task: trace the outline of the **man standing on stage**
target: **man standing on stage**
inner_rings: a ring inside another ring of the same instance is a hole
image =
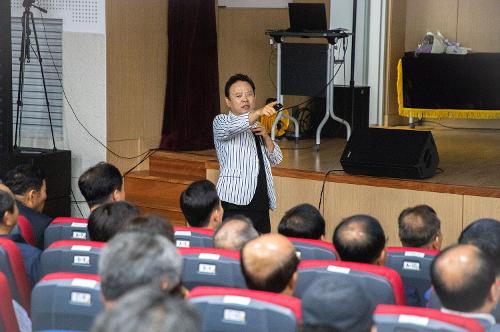
[[[276,209],[276,200],[271,169],[271,164],[275,165],[280,163],[283,158],[280,148],[270,137],[264,127],[258,121],[261,116],[270,116],[276,113],[274,106],[276,102],[270,103],[259,109],[255,110],[255,86],[253,82],[247,75],[237,74],[229,78],[225,86],[225,101],[230,110],[229,114],[220,114],[216,116],[213,123],[214,141],[220,166],[220,173],[216,188],[224,209],[224,218],[237,214],[243,214],[251,219],[256,229],[261,233],[267,233],[271,231],[269,215],[269,209]]]

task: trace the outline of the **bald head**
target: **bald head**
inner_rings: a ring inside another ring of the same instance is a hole
[[[13,196],[13,194],[9,187],[8,187],[4,184],[0,182],[0,190],[8,193]]]
[[[277,234],[266,234],[248,242],[241,250],[241,260],[242,270],[249,289],[268,291],[278,293],[282,293],[289,289],[293,292],[294,280],[296,277],[296,270],[299,262],[293,244],[284,236]]]
[[[354,215],[343,220],[337,227],[334,232],[333,239],[333,243],[342,260],[345,261],[375,264],[382,255],[385,247],[385,234],[378,220],[368,215]]]
[[[213,239],[214,246],[215,248],[231,250],[240,250],[243,246],[247,242],[258,237],[258,233],[253,226],[250,220],[245,217],[240,217],[236,218],[235,217],[226,220],[221,224],[219,224],[214,232]]]
[[[490,258],[483,253],[480,249],[472,245],[460,245],[453,246],[441,252],[432,263],[431,268],[431,278],[434,288],[444,307],[448,309],[464,312],[489,312],[496,304],[497,299],[490,298],[492,288],[496,289],[495,281],[496,277],[494,265]]]
[[[434,209],[427,205],[420,205],[408,208],[402,211],[398,218],[399,237],[404,247],[420,247],[432,249],[440,249],[441,243],[440,221]]]

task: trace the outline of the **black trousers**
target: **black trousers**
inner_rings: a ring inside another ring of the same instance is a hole
[[[270,233],[271,229],[269,213],[269,210],[258,210],[250,209],[246,206],[242,206],[229,203],[222,201],[221,203],[224,210],[223,219],[237,215],[243,215],[251,219],[254,226],[257,231],[262,234],[265,233]]]

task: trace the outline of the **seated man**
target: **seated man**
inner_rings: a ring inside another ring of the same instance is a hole
[[[493,259],[498,274],[500,274],[500,221],[493,219],[479,219],[467,226],[460,235],[458,241],[459,244],[471,244],[476,246]]]
[[[223,213],[224,212],[214,184],[207,180],[200,180],[192,183],[180,196],[180,206],[189,226],[194,227],[213,229],[222,221]]]
[[[41,251],[38,249],[30,245],[23,242],[20,242],[9,234],[14,226],[16,225],[19,212],[13,196],[9,189],[0,183],[0,238],[6,238],[14,241],[20,251],[23,258],[23,264],[31,282],[31,285],[35,285],[40,278],[40,261]]]
[[[362,284],[353,279],[347,279],[333,280],[330,278],[326,277],[314,281],[308,289],[302,299],[302,315],[303,321],[302,332],[323,331],[350,331],[365,332],[376,331],[373,319],[373,314],[375,306],[367,296]]]
[[[37,247],[43,250],[44,246],[44,231],[53,219],[42,213],[44,208],[47,196],[46,177],[43,170],[35,166],[24,164],[17,166],[13,169],[7,172],[5,176],[5,184],[14,194],[19,209],[19,213],[25,217],[29,222],[32,228]],[[12,232],[18,234],[21,232],[16,228]]]
[[[279,293],[292,296],[297,280],[297,268],[299,263],[294,246],[286,237],[278,234],[266,234],[246,243],[242,248],[240,257],[242,272],[249,289]]]
[[[87,203],[91,212],[99,206],[107,202],[120,201],[125,199],[125,193],[123,189],[123,184],[122,177],[119,170],[113,165],[105,162],[101,162],[88,169],[79,177],[78,184],[79,188]]]
[[[419,205],[417,206],[408,208],[402,211],[398,218],[399,235],[401,242],[404,247],[410,247],[440,250],[442,242],[442,236],[440,228],[441,223],[434,209],[427,205]]]
[[[384,266],[386,257],[386,236],[378,220],[368,215],[354,215],[343,220],[335,229],[332,241],[342,261],[354,262]],[[409,286],[405,286],[407,305],[420,306],[421,304],[417,289]]]
[[[175,234],[174,229],[171,223],[167,220],[157,215],[153,214],[148,215],[135,217],[127,222],[122,230],[125,231],[133,231],[142,232],[150,234],[156,234],[161,235],[168,239],[171,243],[175,244]]]
[[[114,302],[124,294],[138,287],[150,284],[163,290],[173,296],[183,296],[180,281],[182,269],[182,258],[177,251],[174,245],[162,236],[138,232],[121,232],[111,239],[103,250],[99,259],[99,274],[101,278],[101,288],[106,308],[111,308]]]
[[[134,205],[125,201],[120,201],[118,202],[113,202],[104,204],[93,210],[88,219],[88,231],[90,240],[94,241],[107,242],[116,234],[120,231],[129,220],[139,216],[139,209]]]
[[[443,306],[442,311],[476,319],[484,326],[486,331],[497,330],[495,318],[490,314],[497,304],[499,297],[499,291],[496,282],[497,275],[494,263],[489,256],[484,253],[478,248],[472,245],[456,245],[446,249],[438,255],[431,265],[431,276],[432,284]]]
[[[214,232],[213,241],[214,248],[233,250],[240,250],[245,243],[259,236],[253,225],[252,221],[245,216],[241,215],[235,215],[230,217],[217,226]]]
[[[201,324],[199,315],[196,310],[183,300],[170,297],[159,289],[149,286],[143,286],[131,291],[125,295],[110,309],[100,314],[95,321],[92,330],[94,332],[121,331],[119,332],[134,332],[138,331],[159,332],[171,331],[180,332],[196,332],[201,331]]]
[[[293,237],[320,240],[324,240],[325,230],[325,221],[318,209],[310,204],[300,204],[287,211],[280,221],[278,228],[278,233],[288,237]]]

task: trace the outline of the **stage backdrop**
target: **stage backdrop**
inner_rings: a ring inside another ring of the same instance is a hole
[[[220,113],[219,98],[218,75],[217,40],[215,10],[215,1],[199,0],[186,1],[182,0],[170,0],[168,7],[168,65],[166,98],[161,145],[162,149],[180,151],[209,149],[213,147],[212,119]]]

